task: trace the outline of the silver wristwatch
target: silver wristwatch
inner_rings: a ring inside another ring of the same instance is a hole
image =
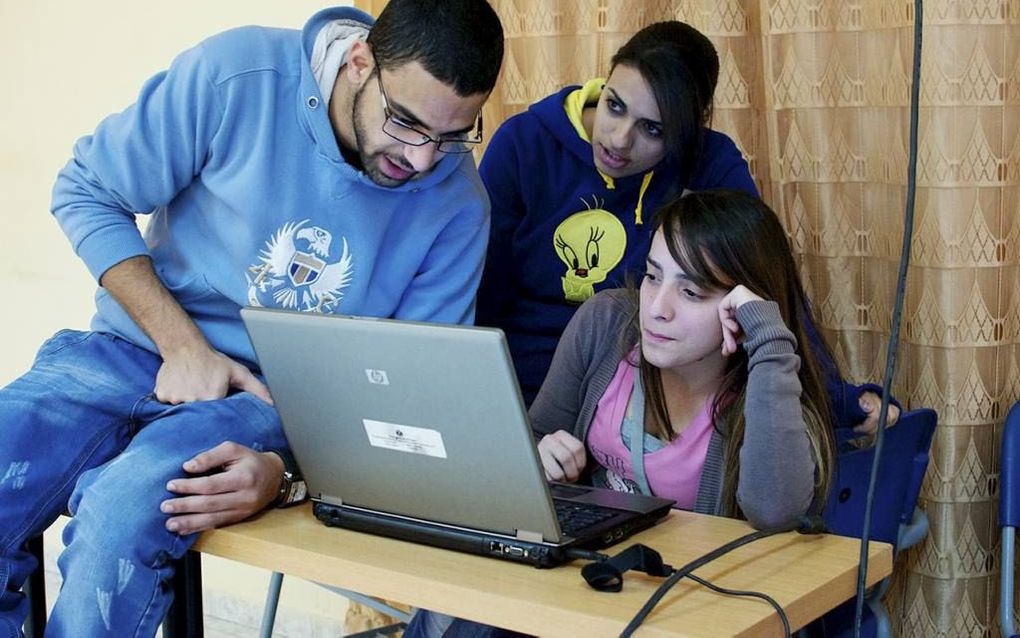
[[[282,508],[298,504],[304,501],[307,497],[307,487],[293,456],[289,451],[279,450],[270,450],[280,457],[284,465],[284,469],[279,490],[276,499],[272,502],[273,507]]]

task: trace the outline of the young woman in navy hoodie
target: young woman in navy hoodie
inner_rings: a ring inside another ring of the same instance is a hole
[[[579,305],[600,290],[620,287],[641,275],[652,236],[650,213],[668,200],[687,191],[726,188],[758,194],[745,160],[731,138],[710,128],[719,63],[715,48],[705,36],[686,23],[671,21],[652,24],[635,34],[612,58],[610,76],[560,90],[506,121],[494,134],[479,169],[492,203],[492,223],[486,264],[478,296],[477,323],[505,330],[524,397],[530,405],[547,374],[559,338]],[[856,386],[842,382],[829,360],[827,388],[836,425],[874,429],[879,401],[875,385]],[[812,339],[819,340],[812,325]]]

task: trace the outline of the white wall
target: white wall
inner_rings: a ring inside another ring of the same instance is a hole
[[[40,341],[60,327],[85,327],[91,314],[94,284],[49,214],[50,193],[56,172],[66,163],[75,139],[92,131],[101,118],[132,103],[144,79],[167,66],[177,52],[222,29],[247,24],[262,24],[300,28],[314,11],[334,3],[317,0],[178,0],[170,3],[147,0],[101,0],[87,3],[68,0],[0,0],[0,255],[0,384],[6,383],[28,366]]]
[[[85,328],[92,313],[93,280],[74,255],[49,212],[50,193],[57,171],[67,162],[75,139],[92,131],[101,118],[132,103],[144,79],[167,66],[175,54],[214,33],[237,25],[256,24],[300,28],[311,14],[327,5],[352,4],[349,0],[177,0],[168,3],[149,0],[99,0],[88,2],[65,0],[0,0],[0,300],[0,385],[5,385],[28,367],[40,342],[61,327]],[[214,600],[239,593],[261,604],[266,576],[206,561],[206,586]],[[308,586],[303,590],[288,578],[284,592],[293,603],[343,618],[339,598]]]

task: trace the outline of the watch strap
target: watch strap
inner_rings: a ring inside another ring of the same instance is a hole
[[[271,449],[270,451],[277,455],[283,463],[285,472],[297,479],[303,479],[303,476],[295,458],[289,449]]]

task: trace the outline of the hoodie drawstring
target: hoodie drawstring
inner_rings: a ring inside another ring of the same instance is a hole
[[[643,198],[649,186],[654,174],[654,171],[650,171],[645,174],[641,185],[635,210],[635,225],[640,227],[643,223]]]

